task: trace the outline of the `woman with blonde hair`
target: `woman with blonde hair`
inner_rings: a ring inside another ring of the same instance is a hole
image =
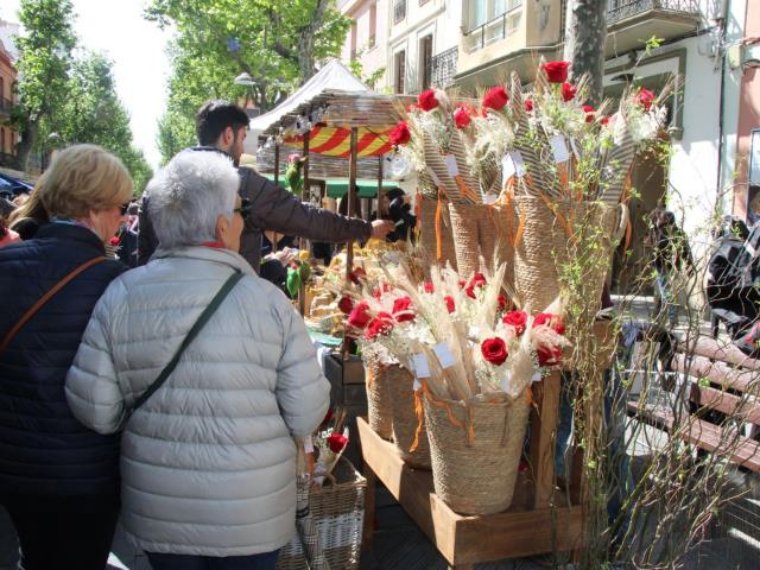
[[[121,225],[133,190],[131,178],[119,159],[95,145],[78,145],[62,150],[38,182],[23,216],[39,225],[32,239],[0,248],[0,384],[0,503],[9,513],[18,533],[24,569],[76,568],[80,570],[102,570],[106,564],[119,507],[118,437],[100,435],[83,427],[72,415],[64,397],[64,382],[96,302],[111,281],[127,268],[118,261],[106,259],[104,244]]]

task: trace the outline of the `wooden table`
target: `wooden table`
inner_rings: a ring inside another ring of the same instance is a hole
[[[364,464],[364,474],[368,481],[364,536],[365,548],[371,545],[374,514],[374,491],[377,478],[381,481],[454,569],[470,569],[476,563],[578,549],[582,544],[582,506],[558,506],[567,496],[554,490],[553,445],[559,397],[559,375],[551,375],[534,394],[537,404],[533,413],[540,420],[533,419],[529,457],[534,466],[532,474],[522,473],[518,479],[514,504],[504,513],[481,516],[466,516],[455,513],[434,493],[432,472],[411,469],[403,461],[394,444],[384,440],[372,430],[364,418],[357,418]]]

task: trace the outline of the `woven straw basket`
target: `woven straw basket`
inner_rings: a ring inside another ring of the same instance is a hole
[[[605,258],[586,279],[588,286],[585,297],[593,304],[592,309],[599,310],[603,283],[610,265],[614,246],[618,243],[627,222],[627,210],[601,203],[558,202],[555,214],[542,199],[522,195],[515,199],[521,214],[525,219],[524,233],[515,248],[515,289],[524,306],[534,313],[543,311],[559,295],[559,264],[570,259],[571,252],[570,243],[574,225],[584,223],[587,228],[592,224],[599,229],[595,239],[600,240],[598,254]]]
[[[334,483],[326,481],[322,488],[312,487],[309,494],[310,500],[309,508],[317,529],[318,543],[330,569],[338,569],[353,570],[358,569],[360,558],[367,481],[346,458],[341,457],[333,472]],[[303,570],[309,567],[304,556],[300,540],[296,537],[280,551],[277,568],[281,570]]]
[[[466,403],[440,399],[426,391],[423,399],[426,425],[430,443],[435,493],[452,509],[459,514],[491,514],[506,510],[512,503],[529,412],[529,407],[525,398],[520,397],[510,403],[505,394],[491,394],[489,403],[475,398]]]
[[[507,269],[504,281],[511,288],[514,281],[513,265],[514,261],[514,250],[510,229],[514,231],[517,223],[514,217],[514,210],[511,206],[457,203],[451,203],[450,210],[453,238],[460,275],[465,279],[480,268],[479,258],[482,257],[487,267],[494,269],[501,263],[506,263]]]
[[[457,263],[451,227],[448,204],[441,203],[441,220],[440,227],[441,251],[442,255],[441,260],[437,260],[436,217],[436,211],[439,206],[437,199],[426,196],[417,196],[421,200],[420,207],[421,225],[420,242],[427,259],[425,278],[430,278],[429,266],[439,264],[444,267],[448,261],[456,271]]]
[[[365,355],[365,378],[368,407],[368,422],[371,428],[384,439],[392,440],[393,400],[389,384],[395,373],[395,367],[383,365],[370,355]]]
[[[412,467],[419,469],[431,469],[430,449],[427,434],[424,423],[424,419],[418,439],[416,448],[412,450],[419,424],[419,420],[415,407],[415,401],[413,389],[414,380],[411,373],[404,368],[396,365],[393,375],[388,382],[393,402],[393,439],[405,463]]]

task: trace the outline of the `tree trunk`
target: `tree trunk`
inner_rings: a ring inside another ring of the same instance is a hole
[[[19,128],[19,132],[21,139],[16,146],[16,161],[15,168],[23,172],[27,172],[28,159],[34,145],[37,135],[38,128],[36,123],[31,121],[28,117],[25,117],[24,122]]]
[[[572,20],[565,41],[567,46],[572,49],[572,79],[576,81],[584,74],[588,73],[590,77],[589,104],[598,105],[603,99],[604,54],[607,30],[607,12],[608,0],[569,0],[572,4]]]

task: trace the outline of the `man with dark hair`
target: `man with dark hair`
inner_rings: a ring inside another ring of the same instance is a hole
[[[311,240],[327,242],[366,241],[371,237],[384,238],[393,228],[392,222],[377,220],[370,223],[360,219],[353,219],[302,203],[300,199],[248,168],[239,166],[248,127],[248,116],[241,107],[225,101],[209,101],[201,107],[196,117],[196,132],[200,146],[191,150],[196,151],[215,151],[227,154],[239,168],[241,182],[239,192],[242,198],[250,203],[250,210],[241,239],[240,252],[258,273],[260,267],[262,230],[271,230],[284,234],[304,237]],[[144,196],[140,214],[138,264],[145,264],[158,245],[148,214],[147,203],[149,196]]]

